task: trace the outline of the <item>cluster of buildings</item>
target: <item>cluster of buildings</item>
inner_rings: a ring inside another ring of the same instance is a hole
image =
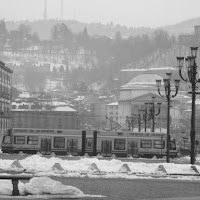
[[[143,69],[127,69],[121,70],[121,75],[120,80],[122,84],[118,91],[118,96],[114,94],[99,95],[89,94],[85,95],[68,96],[64,99],[55,99],[47,95],[39,96],[35,94],[31,96],[22,96],[11,103],[11,95],[12,75],[13,71],[7,67],[3,62],[0,62],[0,97],[1,115],[0,125],[2,134],[7,129],[11,127],[15,128],[19,128],[64,129],[87,129],[110,130],[119,130],[146,131],[165,132],[167,124],[167,104],[166,99],[159,96],[156,85],[156,80],[162,80],[166,77],[166,72],[172,72],[172,79],[177,78],[178,74],[176,69],[171,67]],[[170,110],[170,116],[171,132],[175,137],[184,138],[189,137],[191,108],[191,98],[188,96],[184,86],[181,86],[178,95],[172,101]],[[196,115],[200,115],[200,104],[198,99],[196,103]],[[196,124],[197,134],[200,129],[200,122],[197,116]],[[164,87],[161,87],[161,94],[165,92]],[[153,105],[153,111],[150,105]]]

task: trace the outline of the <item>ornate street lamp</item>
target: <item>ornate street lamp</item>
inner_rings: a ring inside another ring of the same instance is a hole
[[[191,145],[190,157],[191,157],[190,163],[193,164],[195,163],[195,102],[196,94],[200,94],[195,91],[197,87],[196,88],[196,84],[200,82],[200,79],[197,78],[197,68],[196,59],[197,55],[198,47],[191,47],[191,56],[186,57],[188,58],[181,57],[177,57],[178,66],[179,70],[179,74],[182,80],[183,80],[186,82],[190,82],[191,84],[191,92],[188,92],[192,94],[192,105],[191,124],[191,129],[190,133]],[[184,65],[187,69],[187,78],[184,78],[182,75],[182,71]]]
[[[140,124],[142,124],[142,118],[143,120],[145,131],[146,133],[147,129],[147,121],[152,120],[152,126],[151,131],[154,132],[155,130],[154,125],[155,127],[155,116],[156,116],[160,114],[161,105],[162,104],[158,102],[157,105],[158,110],[156,114],[155,111],[155,98],[153,95],[152,100],[152,102],[147,102],[146,101],[144,110],[137,110],[140,112],[138,112],[139,114]],[[139,126],[140,128],[141,130],[141,125]]]
[[[155,130],[155,116],[159,115],[160,114],[161,104],[162,103],[157,103],[157,106],[158,110],[156,114],[155,111],[155,96],[152,97],[152,102],[149,103],[150,109],[150,116],[152,120],[152,130],[150,131],[154,132]]]
[[[166,73],[167,77],[166,79],[163,79],[165,91],[165,95],[163,95],[160,93],[161,81],[162,80],[156,80],[156,84],[158,89],[158,92],[160,96],[167,99],[167,149],[166,160],[168,164],[170,161],[170,106],[171,98],[173,98],[177,95],[179,86],[180,80],[174,80],[175,82],[174,87],[175,85],[175,94],[173,95],[171,95],[171,90],[172,92],[171,86],[172,88],[171,81],[171,73]]]

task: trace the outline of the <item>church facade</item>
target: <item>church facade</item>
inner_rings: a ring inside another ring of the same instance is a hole
[[[166,98],[159,97],[158,91],[156,85],[156,80],[161,80],[164,78],[155,74],[149,73],[145,73],[134,77],[131,81],[124,85],[120,89],[120,98],[118,102],[118,123],[122,125],[122,127],[128,127],[127,120],[132,120],[132,128],[144,130],[144,114],[142,117],[140,113],[144,113],[146,107],[145,103],[149,104],[150,103],[154,103],[154,109],[155,131],[161,131],[166,130],[167,118],[167,105]],[[175,122],[175,120],[177,124],[177,119],[180,114],[179,110],[177,110],[181,107],[177,105],[179,105],[179,101],[173,98],[172,105],[170,115],[171,119],[171,123]],[[151,119],[147,117],[148,121],[146,125],[151,130],[152,123]],[[161,90],[161,94],[165,94],[164,92],[163,81],[162,81]],[[157,103],[161,103],[160,113],[157,116],[159,109]],[[138,117],[141,117],[139,125]],[[147,108],[148,112],[151,109]]]

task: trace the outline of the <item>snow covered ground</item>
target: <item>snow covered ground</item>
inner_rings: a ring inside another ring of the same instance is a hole
[[[142,178],[149,179],[157,178],[183,180],[200,181],[200,166],[198,165],[183,164],[165,163],[161,162],[155,163],[131,162],[135,158],[130,158],[128,163],[117,159],[116,158],[108,160],[98,157],[92,158],[85,156],[75,160],[73,159],[61,158],[52,156],[48,158],[41,155],[31,155],[21,160],[14,160],[0,159],[0,175],[7,175],[10,173],[16,173],[22,175],[31,174],[29,175],[35,176],[27,183],[19,182],[19,190],[21,195],[28,195],[26,194],[35,195],[63,195],[79,197],[90,196],[89,194],[85,194],[77,188],[70,186],[63,185],[59,182],[51,179],[52,176],[61,177],[78,177],[82,178],[86,177],[93,178],[113,178],[134,179],[138,179]],[[10,180],[0,180],[0,195],[12,195],[12,185]],[[189,160],[189,157],[184,157],[181,161]],[[197,159],[197,164],[200,160]],[[97,193],[97,197],[99,197]]]

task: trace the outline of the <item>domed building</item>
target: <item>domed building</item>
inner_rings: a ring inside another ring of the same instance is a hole
[[[156,86],[156,80],[160,80],[164,79],[160,76],[155,74],[149,73],[143,73],[145,74],[141,74],[135,77],[129,82],[121,87],[120,90],[120,100],[126,100],[130,99],[146,94],[150,92],[156,94],[154,95],[158,95],[157,87]],[[163,84],[161,81],[161,85]]]
[[[156,85],[156,80],[163,80],[163,77],[160,76],[152,73],[143,73],[133,78],[131,81],[124,85],[120,87],[120,99],[118,103],[118,123],[122,125],[123,126],[127,126],[127,119],[129,119],[133,120],[133,116],[135,118],[134,123],[135,123],[134,127],[138,127],[138,119],[139,113],[144,113],[145,111],[145,103],[153,103],[154,101],[155,114],[155,129],[158,128],[156,129],[166,128],[167,118],[167,105],[166,98],[162,98],[158,93],[158,89]],[[175,108],[179,103],[179,101],[173,99],[172,103],[173,107],[171,109]],[[160,90],[161,94],[165,95],[165,93],[163,85],[163,81],[161,81],[161,86]],[[162,103],[161,106],[160,113],[158,114],[159,108],[157,103]],[[151,120],[148,121],[150,129],[152,125],[152,124]],[[175,88],[171,93],[174,94],[175,92]],[[142,121],[140,126],[144,126],[142,123]],[[174,116],[171,116],[173,121]],[[176,112],[176,119],[178,114]],[[172,84],[173,86],[173,81],[172,80]],[[174,111],[170,114],[174,113]],[[156,116],[157,113],[158,115]]]

